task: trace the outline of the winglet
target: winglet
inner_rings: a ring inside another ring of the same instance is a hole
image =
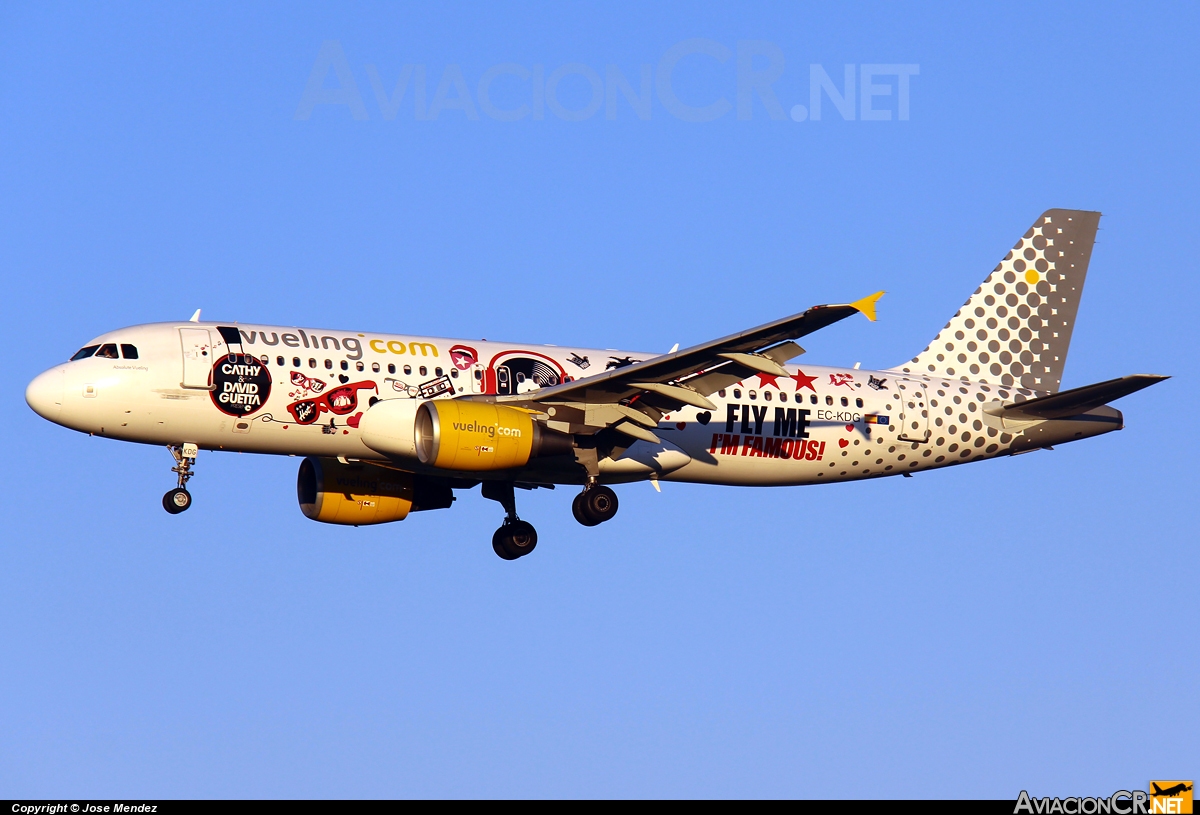
[[[885,293],[885,291],[880,291],[854,302],[849,305],[862,313],[872,322],[876,321],[876,303]]]
[[[201,309],[197,309],[190,319],[189,322],[199,322],[200,319]]]

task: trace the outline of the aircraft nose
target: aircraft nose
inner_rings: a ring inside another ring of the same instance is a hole
[[[58,421],[63,399],[65,373],[62,367],[56,367],[42,373],[29,383],[26,390],[25,397],[28,404],[37,414],[50,421]]]

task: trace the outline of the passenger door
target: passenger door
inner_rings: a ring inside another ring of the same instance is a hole
[[[211,377],[213,365],[213,349],[209,330],[205,328],[180,328],[179,332],[182,346],[183,371],[181,387],[212,390]]]

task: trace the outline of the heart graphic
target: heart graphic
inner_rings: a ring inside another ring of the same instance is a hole
[[[847,432],[854,432],[855,428],[856,427],[852,424],[846,424],[845,428]]]
[[[844,448],[849,445],[849,441],[843,438],[838,440],[839,447]]]
[[[349,377],[344,374],[339,374],[338,377],[340,383],[345,384],[349,381]]]
[[[696,420],[702,425],[707,425],[711,419],[711,413],[707,412],[703,412],[696,415]]]
[[[347,425],[354,428],[358,428],[362,413],[360,412],[349,417],[346,421]]]

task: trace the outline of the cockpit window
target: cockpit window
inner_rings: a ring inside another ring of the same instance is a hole
[[[129,344],[121,344],[121,353],[123,358],[129,360],[134,360],[138,359],[138,351],[135,345]]]
[[[71,357],[70,361],[74,361],[84,359],[92,356],[99,347],[98,345],[91,345],[80,349],[76,354]]]
[[[119,358],[116,344],[111,343],[102,345],[96,354],[97,358],[115,359]]]

